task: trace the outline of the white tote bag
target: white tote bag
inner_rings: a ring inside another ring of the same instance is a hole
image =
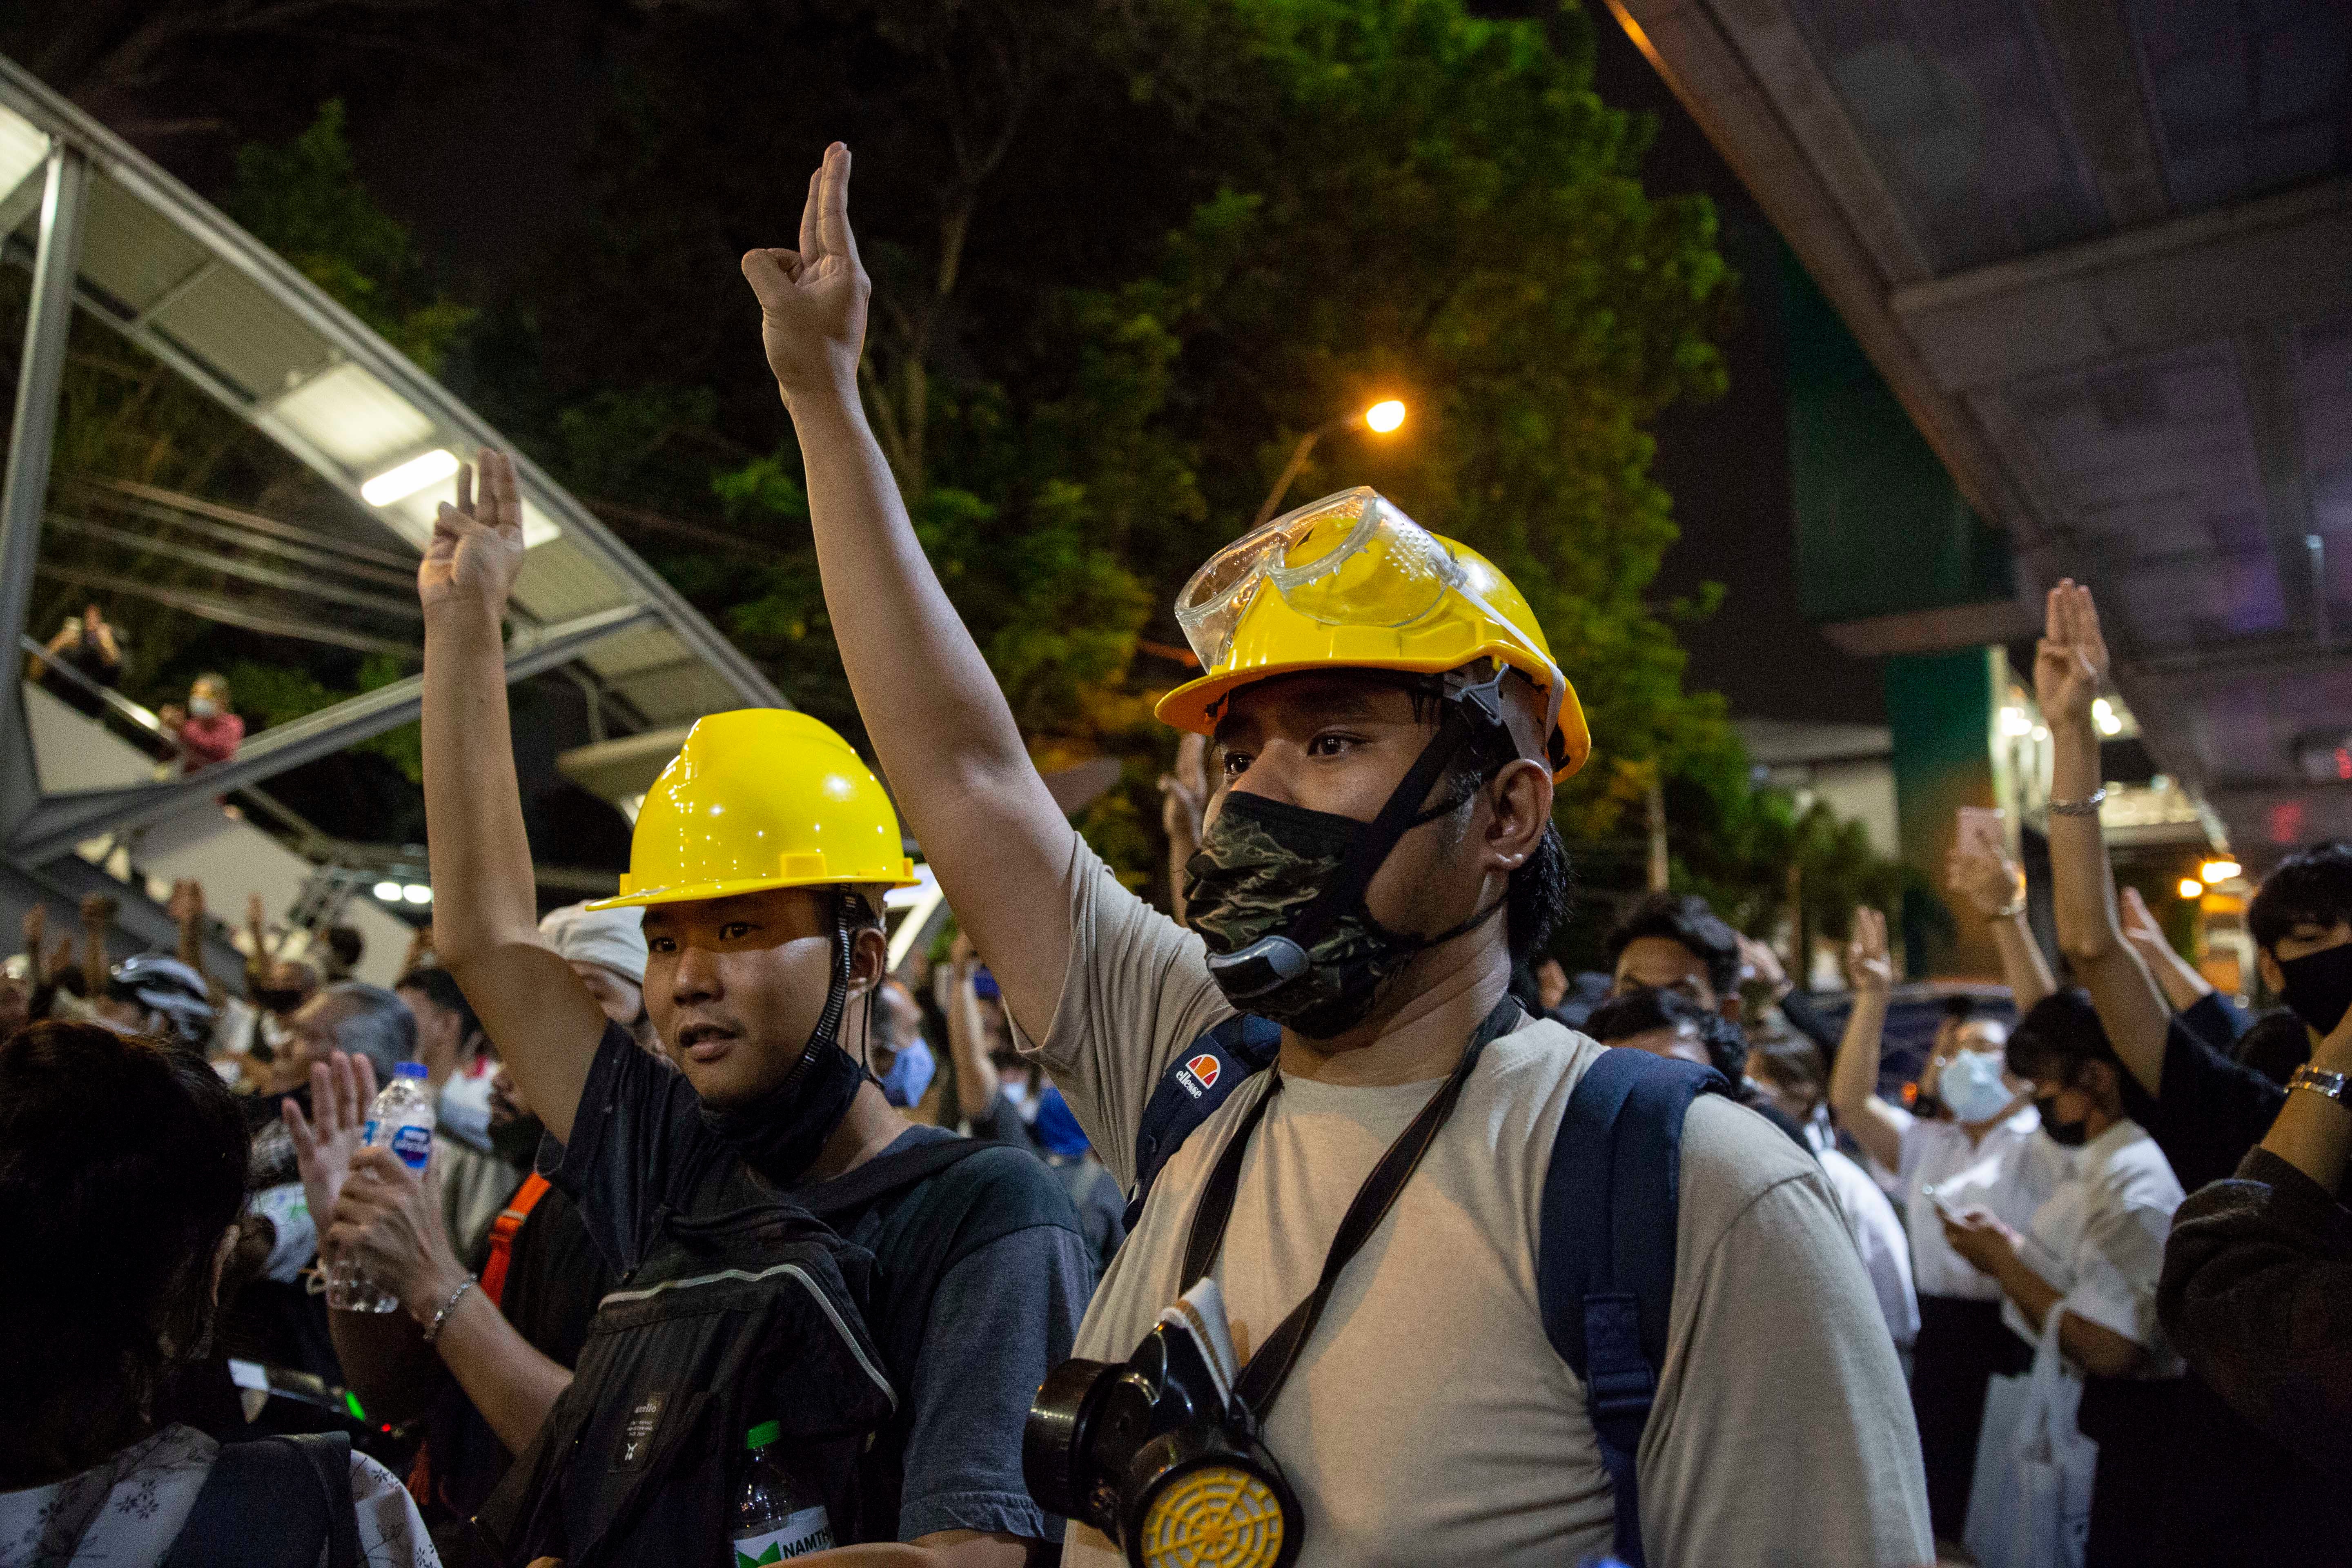
[[[2062,1302],[2052,1306],[2029,1374],[1990,1379],[1964,1534],[1965,1543],[1984,1568],[2083,1568],[2098,1446],[2080,1434],[2075,1419],[2083,1384],[2065,1365],[2058,1346]]]

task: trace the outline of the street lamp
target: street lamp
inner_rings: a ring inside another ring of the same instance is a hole
[[[1377,434],[1392,434],[1403,425],[1407,411],[1404,402],[1387,398],[1360,412],[1340,416],[1307,432],[1299,440],[1255,517],[1253,527],[1262,525],[1276,514],[1282,501],[1318,441],[1324,436],[1359,424]]]

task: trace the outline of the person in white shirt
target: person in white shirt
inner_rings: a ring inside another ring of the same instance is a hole
[[[2032,1354],[2000,1321],[2000,1289],[1954,1251],[1944,1237],[1938,1207],[1983,1209],[2012,1227],[2024,1227],[2067,1173],[2068,1157],[2042,1132],[2027,1100],[2028,1084],[2007,1074],[1999,1024],[1973,1019],[1940,1039],[1917,1084],[1923,1100],[1940,1100],[1949,1119],[1915,1115],[1876,1093],[1892,975],[1883,913],[1859,909],[1847,959],[1853,999],[1831,1082],[1831,1105],[1839,1123],[1872,1157],[1898,1173],[1921,1321],[1913,1355],[1912,1403],[1919,1428],[1935,1534],[1954,1542],[1962,1536],[1987,1387],[1992,1375],[2023,1373]]]
[[[1870,1173],[1839,1148],[1825,1113],[1828,1071],[1818,1045],[1791,1029],[1761,1030],[1752,1037],[1744,1069],[1748,1082],[1804,1132],[1837,1201],[1895,1346],[1908,1357],[1917,1337],[1920,1319],[1907,1237],[1893,1204]]]
[[[2123,1070],[2086,992],[2066,989],[2042,1000],[2021,1020],[2006,1049],[2010,1070],[2031,1081],[2039,1120],[2053,1142],[2078,1150],[2073,1173],[2035,1213],[2024,1234],[1981,1207],[1954,1208],[1941,1226],[1950,1246],[2004,1292],[2004,1319],[2024,1344],[2038,1342],[2052,1312],[2057,1310],[2060,1349],[2086,1384],[2078,1418],[2083,1433],[2099,1443],[2085,1568],[2116,1568],[2161,1561],[2180,1542],[2163,1529],[2168,1501],[2192,1477],[2180,1472],[2173,1401],[2183,1364],[2162,1337],[2155,1306],[2165,1244],[2184,1191],[2154,1140],[2123,1113],[2119,1082]]]
[[[348,1507],[360,1556],[373,1568],[438,1568],[438,1559],[406,1490],[372,1458],[328,1453],[348,1474],[348,1491],[283,1440],[225,1446],[158,1413],[179,1373],[208,1352],[226,1275],[240,1242],[249,1142],[236,1099],[198,1054],[89,1024],[46,1020],[0,1043],[0,1256],[7,1258],[10,1288],[0,1291],[0,1568],[153,1568],[196,1521],[200,1562],[236,1561],[242,1531],[257,1516],[288,1531],[309,1526],[324,1558],[338,1510]]]

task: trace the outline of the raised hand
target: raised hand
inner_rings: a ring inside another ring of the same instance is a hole
[[[1197,847],[1205,804],[1203,786],[1206,738],[1189,731],[1181,737],[1173,768],[1158,780],[1163,801],[1163,828],[1171,841],[1186,846]]]
[[[322,1237],[349,1176],[355,1153],[362,1148],[367,1113],[377,1089],[372,1059],[336,1050],[328,1061],[311,1067],[311,1111],[307,1118],[297,1101],[289,1098],[281,1101],[281,1114],[292,1140],[310,1215]]]
[[[2036,697],[2045,720],[2052,725],[2089,725],[2093,704],[2108,678],[2109,658],[2091,590],[2063,578],[2047,595],[2044,634],[2037,645],[2034,677]]]
[[[1994,919],[2023,894],[2025,883],[2023,872],[1999,849],[1963,833],[1956,841],[1946,861],[1947,887],[1987,920]]]
[[[203,921],[206,910],[201,884],[191,878],[174,881],[168,909],[176,925],[185,926]]]
[[[1855,909],[1846,957],[1850,983],[1856,993],[1883,995],[1892,988],[1892,969],[1884,913],[1865,907]]]
[[[1793,987],[1781,961],[1769,945],[1747,933],[1735,930],[1734,933],[1742,956],[1743,967],[1752,978],[1768,987],[1776,1000]]]
[[[771,368],[787,401],[801,393],[833,391],[856,398],[856,374],[864,336],[870,284],[859,260],[845,206],[852,157],[844,143],[829,145],[809,184],[796,250],[774,247],[755,249],[742,257],[741,268],[761,305],[762,342]]]
[[[439,506],[430,543],[418,570],[418,591],[425,614],[462,605],[488,610],[493,618],[501,616],[523,559],[522,510],[512,459],[499,450],[485,448],[479,453],[479,488],[474,466],[461,466],[457,479],[457,501]]]

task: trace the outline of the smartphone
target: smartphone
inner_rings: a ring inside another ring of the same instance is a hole
[[[2001,809],[1975,806],[1962,806],[1958,809],[1958,831],[1961,844],[1982,848],[1997,855],[2006,856],[2007,849],[2003,826],[2004,813]]]

